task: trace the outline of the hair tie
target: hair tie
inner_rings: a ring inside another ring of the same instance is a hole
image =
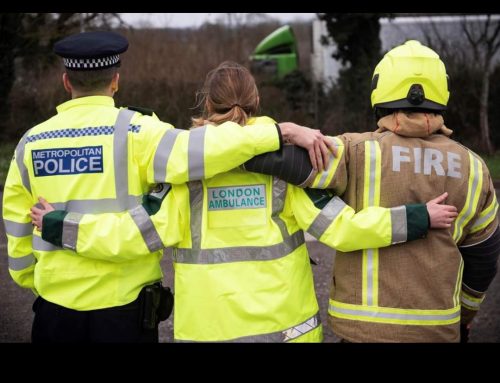
[[[234,104],[233,105],[232,103],[231,108],[235,108],[233,107],[237,106],[239,107],[242,108],[240,104],[236,103]]]

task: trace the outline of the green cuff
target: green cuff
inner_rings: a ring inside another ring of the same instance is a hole
[[[147,194],[149,195],[144,195],[142,201],[142,205],[148,214],[150,216],[151,216],[157,213],[161,206],[163,200],[154,196]]]
[[[62,241],[63,227],[64,219],[68,212],[63,210],[55,210],[44,215],[42,225],[42,239],[53,244],[57,246],[62,247]]]
[[[429,215],[425,204],[411,204],[406,206],[407,230],[408,234],[407,237],[407,241],[418,239],[425,238],[426,235],[430,226],[429,221]]]
[[[155,185],[151,191],[147,194],[143,196],[142,201],[142,205],[150,217],[155,214],[159,211],[163,201],[171,190],[171,184],[160,183]]]
[[[326,205],[334,196],[329,190],[323,189],[319,189],[305,188],[304,190],[309,198],[314,204],[316,208],[322,210]]]

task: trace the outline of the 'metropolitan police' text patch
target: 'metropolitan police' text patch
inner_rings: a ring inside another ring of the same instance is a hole
[[[36,150],[32,150],[32,158],[34,173],[35,177],[44,176],[63,175],[89,173],[103,173],[103,151],[102,146],[87,146],[89,147],[67,148],[60,148]]]
[[[252,185],[214,188],[208,188],[208,210],[246,209],[265,208],[266,206],[266,189],[264,184],[260,185]]]

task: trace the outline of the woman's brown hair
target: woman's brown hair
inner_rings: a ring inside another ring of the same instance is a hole
[[[202,92],[202,98],[198,105],[203,104],[204,108],[201,117],[192,119],[194,126],[203,126],[207,121],[214,124],[220,124],[227,121],[232,121],[244,126],[249,117],[256,115],[258,109],[259,101],[258,91],[253,77],[248,69],[237,63],[229,61],[225,61],[216,68],[208,73],[204,85]]]

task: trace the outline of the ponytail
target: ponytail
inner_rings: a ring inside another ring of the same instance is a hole
[[[242,107],[236,104],[224,113],[220,113],[216,112],[212,113],[208,116],[208,120],[216,124],[220,124],[227,121],[231,121],[236,123],[240,125],[245,125],[249,117],[248,115]]]

